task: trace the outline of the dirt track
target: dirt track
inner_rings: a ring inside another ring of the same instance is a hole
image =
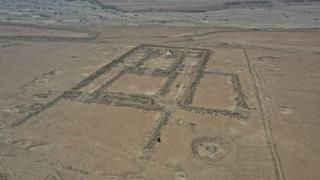
[[[88,30],[101,33],[94,39],[83,39],[83,34],[73,31],[32,27],[36,34],[23,34],[24,38],[8,38],[14,36],[20,37],[19,31],[24,32],[30,27],[15,26],[16,32],[0,39],[0,84],[5,85],[0,87],[0,179],[173,179],[177,180],[192,179],[268,179],[283,180],[318,179],[320,162],[319,123],[320,61],[320,33],[319,29],[273,30],[269,31],[231,28],[145,27],[112,27],[98,26]],[[56,42],[55,37],[63,37]],[[41,38],[27,38],[36,36]]]

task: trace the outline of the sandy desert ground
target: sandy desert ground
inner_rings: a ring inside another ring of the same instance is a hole
[[[1,20],[0,28],[0,180],[133,180],[283,180],[318,180],[320,176],[320,112],[320,29],[314,19],[303,22],[303,16],[283,24],[276,20],[270,24],[253,20],[248,28],[249,20],[220,23],[224,26],[198,26],[195,20],[177,25],[158,23],[149,23],[144,19],[133,22],[144,26],[122,26],[128,16],[137,17],[131,13],[139,13],[157,15],[161,10],[154,12],[127,12],[111,10],[127,16],[118,19],[109,17],[111,21],[89,21],[82,25],[53,20],[48,25],[46,17],[39,19],[34,17],[6,15],[12,20]],[[79,1],[54,1],[54,3],[80,4],[89,2]],[[91,2],[86,8],[99,7],[106,13],[111,13],[100,5]],[[228,9],[218,11],[207,11],[198,13],[218,13],[222,16]],[[186,13],[169,11],[164,16],[176,13],[176,18]],[[312,6],[317,14],[317,6]],[[241,7],[238,11],[245,12]],[[89,19],[95,16],[87,15]],[[77,7],[80,12],[84,9]]]
[[[88,0],[0,0],[0,22],[19,23],[50,25],[63,25],[85,27],[90,27],[94,24],[102,24],[112,26],[150,26],[154,25],[163,26],[193,26],[197,27],[216,26],[242,27],[251,28],[303,28],[320,27],[320,4],[318,0],[219,0],[198,0],[194,1],[188,0],[131,0],[129,4],[124,0]],[[167,6],[158,6],[157,1]],[[148,2],[146,8],[141,4]],[[149,9],[150,6],[155,8]],[[113,2],[117,2],[114,6]],[[197,6],[194,7],[195,2]]]

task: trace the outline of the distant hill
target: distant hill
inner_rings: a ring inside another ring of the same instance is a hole
[[[126,12],[201,12],[219,10],[225,9],[240,8],[268,7],[272,6],[273,2],[270,0],[88,0],[92,3],[96,3],[105,8],[114,9]],[[299,0],[287,0],[290,1],[301,1]]]

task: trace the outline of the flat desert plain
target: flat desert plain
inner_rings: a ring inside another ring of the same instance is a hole
[[[161,27],[111,27],[97,26],[92,28],[90,32],[77,32],[70,30],[18,25],[2,25],[0,29],[5,32],[1,40],[0,103],[1,110],[0,123],[0,179],[51,179],[162,179],[166,180],[205,179],[262,179],[287,179],[294,180],[319,178],[320,152],[319,134],[320,66],[320,31],[316,29],[262,30],[227,28]],[[94,32],[100,32],[100,36],[88,38]]]
[[[4,22],[0,23],[0,180],[270,180],[319,180],[320,173],[320,28],[257,28],[235,27],[146,25],[142,26],[114,26],[102,23],[95,23],[85,27],[69,25],[63,26],[56,24],[41,24],[26,22]]]

